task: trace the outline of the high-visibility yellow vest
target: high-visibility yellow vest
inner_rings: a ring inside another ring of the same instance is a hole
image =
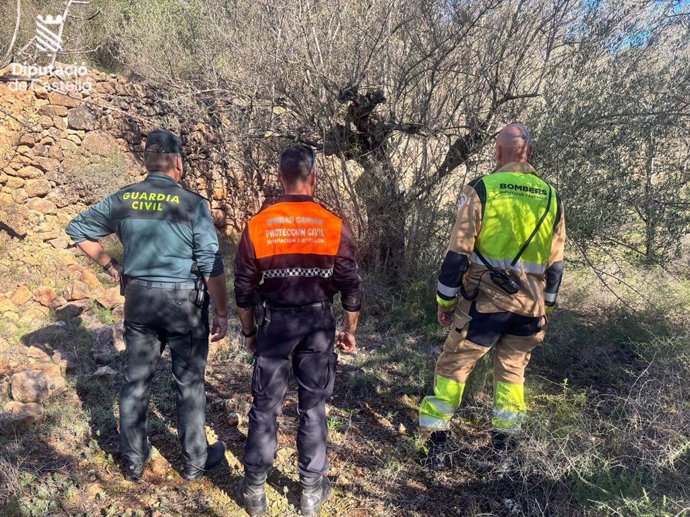
[[[528,273],[541,274],[545,272],[550,254],[554,227],[558,210],[558,204],[556,192],[550,185],[536,175],[522,172],[496,172],[481,179],[486,190],[482,194],[485,198],[481,230],[476,240],[476,247],[490,265],[496,268],[523,271]],[[547,209],[547,203],[550,197],[550,205],[544,221],[515,266],[511,268],[511,263],[534,230]],[[481,260],[475,255],[472,262],[482,265]]]

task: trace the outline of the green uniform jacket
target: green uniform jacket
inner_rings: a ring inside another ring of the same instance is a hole
[[[177,282],[196,279],[196,275],[192,271],[192,266],[195,261],[201,275],[213,277],[223,273],[223,263],[220,255],[217,236],[206,198],[180,187],[172,178],[161,174],[152,173],[142,182],[127,186],[83,212],[71,221],[65,230],[75,243],[97,240],[115,232],[124,246],[124,274],[129,277],[152,281]]]

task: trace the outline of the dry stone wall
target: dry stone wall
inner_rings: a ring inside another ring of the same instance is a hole
[[[196,104],[193,111],[174,106],[167,96],[149,86],[129,82],[121,77],[94,71],[86,78],[93,86],[90,90],[65,94],[49,91],[39,84],[13,80],[11,65],[0,72],[0,205],[13,206],[26,216],[15,221],[23,232],[64,247],[64,236],[58,231],[69,217],[122,186],[142,178],[144,173],[141,161],[146,133],[160,127],[171,129],[181,135],[185,143],[186,187],[209,198],[215,223],[221,231],[232,233],[240,230],[247,215],[255,209],[260,195],[244,182],[242,171],[230,167],[229,155],[240,151],[225,137],[230,120],[224,120],[214,108]],[[29,212],[42,214],[40,223]]]

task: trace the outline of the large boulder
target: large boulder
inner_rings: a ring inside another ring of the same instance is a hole
[[[56,365],[47,365],[45,368],[29,370],[14,374],[11,379],[11,396],[15,401],[27,403],[40,403],[57,394],[63,391],[66,385],[65,380],[61,373],[60,368]]]

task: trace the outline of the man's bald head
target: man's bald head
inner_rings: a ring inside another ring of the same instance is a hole
[[[496,158],[499,168],[509,163],[514,162],[527,163],[531,156],[533,146],[531,134],[526,126],[519,124],[508,124],[498,135],[496,145]]]

